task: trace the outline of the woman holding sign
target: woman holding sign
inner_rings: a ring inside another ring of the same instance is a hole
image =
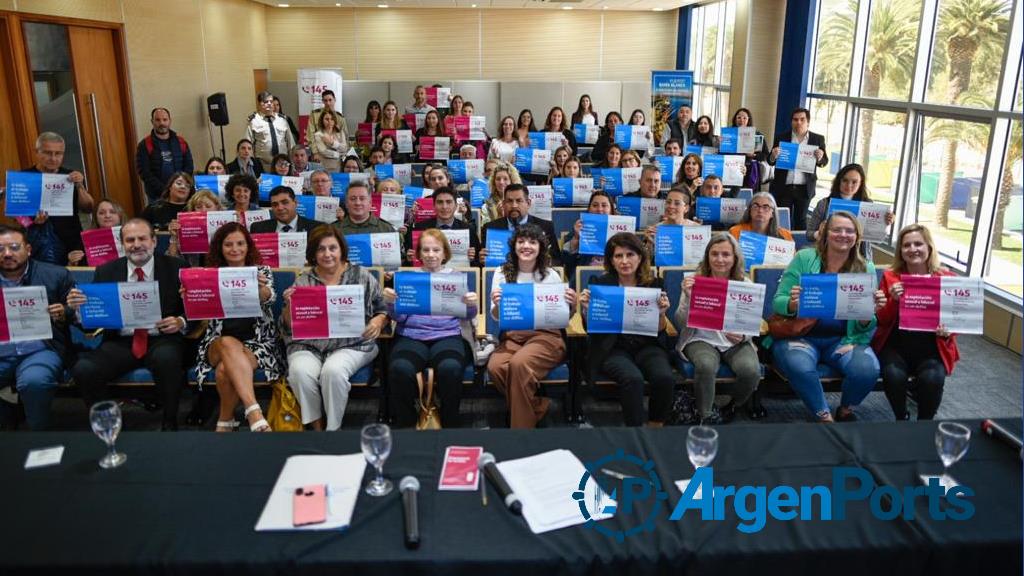
[[[764,340],[764,345],[770,348],[774,363],[806,406],[822,422],[857,420],[851,408],[858,405],[874,387],[879,375],[879,361],[869,345],[877,320],[854,320],[813,319],[797,323],[788,319],[800,317],[801,276],[828,273],[865,273],[875,277],[874,264],[865,261],[857,250],[861,229],[858,220],[849,212],[836,212],[826,220],[816,246],[800,250],[784,272],[773,300],[773,310],[778,317],[769,321],[772,336]],[[843,374],[842,397],[833,417],[825,398],[817,367],[820,362]],[[886,299],[882,290],[875,290],[873,297],[876,312],[885,305]]]
[[[543,128],[543,132],[560,132],[563,136],[564,141],[563,145],[569,146],[571,150],[571,155],[577,155],[577,144],[575,139],[575,135],[562,108],[556,105],[549,111]]]
[[[698,154],[690,153],[685,155],[674,186],[682,187],[693,197],[698,193],[703,181],[702,175],[703,169],[703,163],[702,159]]]
[[[156,230],[166,230],[170,222],[176,219],[177,215],[185,209],[187,202],[196,191],[191,175],[184,172],[175,172],[169,179],[159,200],[147,206],[143,211],[141,217],[150,222]]]
[[[745,154],[745,166],[746,170],[744,180],[743,187],[750,188],[754,190],[758,189],[761,183],[765,178],[761,171],[761,166],[760,162],[766,162],[768,155],[767,142],[763,134],[759,131],[755,130],[755,148],[756,146],[756,138],[760,136],[762,143],[761,149],[753,152]],[[731,121],[731,127],[737,128],[754,127],[752,115],[749,109],[741,107],[734,114]]]
[[[603,266],[604,262],[603,256],[589,255],[579,255],[580,232],[582,228],[582,219],[577,219],[572,230],[564,233],[561,239],[562,253],[562,261],[568,278],[573,282],[575,278],[575,269],[579,266]],[[610,215],[618,214],[609,195],[605,191],[597,190],[592,192],[586,212],[591,214]]]
[[[517,136],[515,119],[510,116],[505,116],[501,121],[499,128],[499,133],[497,137],[492,139],[488,154],[488,159],[498,159],[504,162],[511,163],[515,161],[515,151],[519,146],[519,142]]]
[[[480,211],[480,226],[482,227],[489,222],[503,217],[502,206],[505,188],[510,184],[522,184],[522,179],[517,169],[512,164],[499,162],[492,172],[488,182],[489,194]]]
[[[833,179],[829,196],[818,201],[812,213],[808,216],[806,233],[808,240],[815,241],[819,234],[819,229],[828,214],[831,200],[836,198],[861,202],[872,202],[869,191],[866,185],[866,175],[862,166],[855,163],[842,167]],[[870,242],[862,242],[859,250],[866,260],[872,260],[872,251]],[[886,215],[886,226],[891,225],[894,220],[894,213],[890,211]]]
[[[168,255],[186,260],[193,267],[203,266],[204,254],[181,254],[180,250],[179,235],[181,227],[176,218],[168,227],[171,237],[166,253]],[[201,212],[218,211],[224,209],[218,197],[208,190],[200,190],[192,197],[186,205],[185,212]],[[237,175],[243,178],[252,178],[244,175]]]
[[[499,345],[489,358],[487,369],[497,388],[505,395],[510,411],[511,428],[534,428],[547,412],[550,404],[549,399],[536,397],[539,380],[562,362],[566,351],[566,344],[559,330],[548,329],[531,330],[508,330],[501,333]],[[563,280],[557,271],[549,267],[549,240],[544,231],[536,225],[528,224],[517,227],[509,241],[509,250],[506,261],[493,276],[490,315],[498,320],[502,296],[502,286],[506,284],[561,284]],[[564,296],[571,314],[576,302],[576,292],[566,285]]]
[[[598,139],[593,148],[591,155],[591,161],[598,167],[618,167],[618,159],[613,163],[607,162],[607,156],[614,141],[615,126],[625,124],[622,117],[617,111],[611,111],[606,114],[604,125],[600,131]],[[621,156],[621,147],[618,152]]]
[[[713,148],[718,150],[720,146],[720,137],[714,134],[714,128],[713,123],[710,117],[706,115],[701,115],[696,122],[696,131],[694,137],[690,140],[689,144]]]
[[[378,353],[376,339],[389,321],[380,285],[372,274],[364,268],[348,261],[348,246],[341,232],[335,226],[319,226],[309,233],[306,252],[307,263],[313,267],[299,275],[294,285],[283,292],[285,306],[282,312],[281,323],[288,360],[288,381],[299,402],[304,425],[310,426],[316,431],[340,429],[347,403],[353,375],[365,366],[371,363]],[[291,310],[292,299],[297,287],[332,286],[353,285],[362,287],[365,329],[359,337],[295,339]]]
[[[783,239],[789,241],[793,241],[792,233],[787,229],[778,227],[777,208],[774,197],[769,192],[759,192],[754,194],[744,213],[740,222],[730,228],[729,233],[738,241],[741,233],[745,231],[754,232],[765,236]]]
[[[899,327],[899,304],[904,292],[904,286],[900,279],[902,274],[938,277],[956,275],[941,266],[936,248],[928,228],[920,224],[911,224],[902,229],[897,238],[895,259],[890,269],[885,271],[880,288],[890,298],[878,313],[878,326],[871,344],[879,357],[885,393],[897,420],[910,420],[906,399],[908,388],[915,390],[919,421],[933,419],[941,402],[945,377],[952,372],[959,357],[956,336],[940,323],[933,332],[905,330]]]
[[[686,191],[675,186],[666,193],[663,216],[661,222],[647,227],[643,232],[642,241],[653,262],[655,241],[658,226],[663,225],[699,226],[701,224],[688,218],[692,199]]]
[[[605,274],[591,280],[590,286],[616,286],[626,288],[646,288],[658,290],[655,302],[633,305],[631,297],[626,295],[622,323],[627,324],[625,316],[635,309],[642,307],[649,309],[656,308],[656,325],[650,328],[657,335],[641,335],[636,332],[590,334],[588,350],[589,381],[594,382],[598,374],[604,374],[619,385],[624,421],[627,426],[639,426],[645,423],[651,427],[661,427],[667,418],[671,406],[675,377],[671,367],[666,330],[668,321],[665,315],[669,307],[669,297],[663,290],[662,280],[654,274],[646,251],[636,234],[623,232],[613,235],[606,244],[604,258]],[[588,288],[580,294],[581,312],[585,325],[589,327],[588,314],[592,299],[592,289]],[[652,386],[646,419],[643,408],[644,386],[645,380]]]
[[[110,199],[105,199],[98,202],[95,207],[93,214],[94,229],[110,229],[121,225],[126,219],[124,210],[120,205]],[[68,266],[79,266],[86,255],[84,250],[73,250],[68,253]],[[85,234],[83,230],[83,245]]]
[[[262,315],[255,318],[210,319],[199,345],[196,382],[202,385],[211,372],[215,373],[217,390],[220,397],[219,419],[216,426],[218,432],[232,432],[237,426],[234,417],[235,406],[242,401],[251,432],[269,432],[270,428],[254,395],[253,376],[255,370],[262,369],[270,381],[276,380],[283,372],[279,338],[273,315],[272,304],[276,297],[273,287],[273,276],[270,267],[260,265],[260,256],[250,235],[242,224],[232,222],[221,226],[213,237],[206,263],[211,268],[258,266],[258,289]]]
[[[728,420],[734,408],[745,403],[759,383],[761,372],[757,353],[750,336],[731,332],[687,327],[681,332],[675,349],[680,356],[694,365],[695,373],[695,387],[698,415],[701,425],[722,423],[723,417]],[[694,276],[685,276],[682,285],[682,295],[675,316],[677,326],[687,326],[692,292],[697,277],[717,278],[742,282],[749,282],[744,273],[744,260],[737,241],[728,234],[716,233],[705,248],[704,256]],[[716,378],[720,365],[724,362],[731,368],[736,376],[731,393],[732,399],[729,405],[720,412],[714,403]]]
[[[440,408],[441,425],[446,428],[458,427],[460,420],[459,415],[464,369],[473,359],[474,330],[472,324],[478,309],[478,295],[472,291],[466,292],[460,299],[466,310],[465,316],[409,314],[393,314],[399,296],[395,289],[385,287],[383,294],[384,300],[396,321],[395,338],[388,361],[388,380],[391,410],[396,427],[411,427],[416,424],[418,414],[416,403],[420,395],[417,383],[417,375],[429,368],[433,369]],[[456,272],[446,265],[453,254],[444,233],[434,227],[422,232],[415,256],[422,262],[420,271],[427,274],[450,274]]]

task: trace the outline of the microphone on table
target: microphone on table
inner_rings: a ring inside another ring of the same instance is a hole
[[[419,547],[420,541],[420,536],[418,526],[417,495],[420,488],[420,483],[414,476],[406,476],[401,479],[399,485],[402,498],[404,517],[404,541],[406,548],[415,549]]]
[[[505,479],[496,465],[494,455],[488,452],[484,452],[478,459],[478,466],[483,472],[489,483],[494,486],[506,507],[515,514],[522,515],[522,504]]]
[[[984,419],[981,425],[981,430],[988,435],[999,440],[1013,448],[1020,453],[1022,458],[1024,458],[1024,443],[1021,438],[1017,437],[994,421],[990,419]]]

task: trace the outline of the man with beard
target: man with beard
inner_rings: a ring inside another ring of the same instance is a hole
[[[149,329],[108,329],[104,331],[102,344],[96,349],[82,354],[72,369],[73,378],[80,388],[87,407],[106,398],[108,383],[128,372],[140,368],[146,368],[151,372],[163,406],[162,430],[177,430],[178,397],[185,382],[186,371],[184,366],[186,345],[183,338],[188,326],[179,289],[179,271],[189,266],[186,262],[169,256],[155,255],[156,235],[148,220],[133,218],[123,225],[120,234],[126,256],[98,267],[95,272],[94,282],[158,282],[161,311],[161,320]],[[71,289],[67,299],[68,306],[75,311],[87,301],[85,295],[77,289]]]
[[[524,186],[520,184],[508,184],[504,191],[502,206],[505,217],[491,221],[484,225],[482,232],[481,244],[485,247],[480,250],[479,261],[484,262],[487,256],[486,241],[488,231],[492,229],[501,229],[512,230],[527,223],[537,225],[548,238],[550,262],[554,267],[561,264],[560,253],[552,222],[538,218],[528,214],[531,202]]]
[[[159,198],[170,176],[176,172],[194,173],[194,164],[190,149],[185,139],[170,129],[171,119],[168,109],[158,107],[151,111],[152,132],[139,142],[136,152],[136,166],[138,175],[142,179],[149,202],[154,202]]]
[[[25,230],[19,226],[0,224],[0,285],[4,288],[43,286],[46,290],[53,339],[0,343],[0,390],[13,385],[24,405],[27,424],[31,430],[46,430],[50,417],[50,405],[59,379],[63,371],[63,359],[68,351],[69,336],[66,310],[63,304],[74,284],[73,278],[66,268],[31,259],[31,249]],[[0,420],[5,422],[13,420],[14,408],[8,401],[0,401]]]

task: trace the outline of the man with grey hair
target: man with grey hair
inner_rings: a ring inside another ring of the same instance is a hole
[[[289,126],[287,118],[282,114],[274,112],[274,97],[270,92],[264,91],[257,94],[258,110],[248,116],[245,137],[254,144],[254,156],[261,160],[265,166],[272,166],[272,158],[278,154],[287,154],[296,143]]]
[[[59,134],[52,132],[43,132],[37,137],[35,145],[36,161],[34,165],[21,171],[54,174],[66,174],[75,187],[73,206],[73,214],[69,216],[50,216],[41,210],[27,226],[29,239],[32,246],[32,258],[62,266],[67,265],[69,252],[84,250],[81,235],[82,230],[79,213],[91,213],[94,206],[94,200],[85,187],[84,175],[79,171],[64,167],[65,140]]]

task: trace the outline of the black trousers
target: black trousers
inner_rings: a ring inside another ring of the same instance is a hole
[[[163,426],[176,428],[180,393],[186,382],[186,372],[183,361],[186,344],[180,335],[150,336],[146,355],[141,359],[135,358],[131,351],[132,337],[112,337],[108,335],[97,349],[80,354],[78,360],[70,372],[80,389],[87,408],[96,402],[106,399],[108,383],[127,372],[140,368],[146,368],[152,373],[157,390],[158,398],[163,408]]]
[[[645,345],[634,351],[628,351],[618,347],[613,348],[601,365],[602,372],[619,385],[624,422],[628,426],[641,426],[645,422],[643,406],[644,388],[645,379],[651,387],[647,421],[664,422],[670,411],[675,380],[667,351],[657,344]]]
[[[918,406],[918,420],[933,420],[941,402],[946,372],[943,362],[934,349],[926,351],[887,345],[879,355],[884,391],[897,420],[908,419],[907,404],[907,393],[909,388],[915,392]],[[910,384],[910,376],[914,376],[914,381]]]
[[[400,336],[395,341],[388,360],[388,385],[393,424],[397,427],[408,428],[416,425],[418,417],[417,400],[419,396],[416,375],[429,367],[434,369],[434,394],[438,404],[442,427],[452,428],[460,426],[460,405],[462,393],[464,369],[469,360],[465,341],[459,336],[451,336],[437,340],[426,342]]]
[[[785,185],[775,197],[778,207],[785,207],[790,209],[792,224],[792,230],[806,230],[806,220],[809,203],[814,191],[808,191],[806,185]]]

